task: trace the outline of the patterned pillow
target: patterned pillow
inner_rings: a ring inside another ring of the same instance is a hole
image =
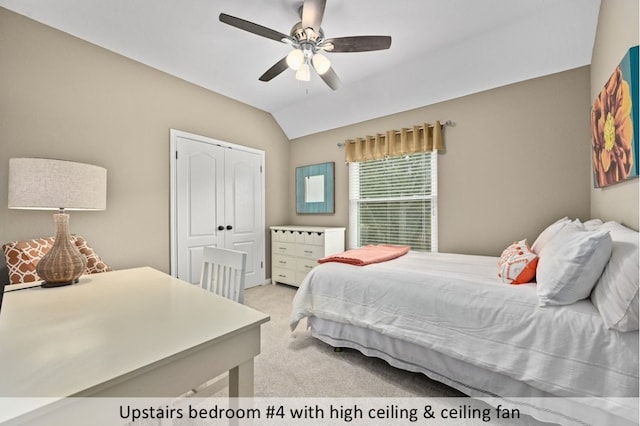
[[[32,282],[40,280],[36,271],[36,267],[41,257],[48,252],[54,241],[54,237],[49,238],[36,239],[25,241],[15,241],[3,245],[3,250],[5,257],[9,275],[9,283],[12,284]]]
[[[22,241],[15,241],[3,245],[3,250],[5,257],[8,270],[10,284],[27,283],[41,280],[36,271],[37,265],[39,261],[51,248],[55,240],[53,237]],[[106,265],[82,237],[73,235],[70,239],[87,259],[87,267],[85,274],[104,272],[113,270],[107,265]]]
[[[74,241],[81,254],[85,256],[87,260],[87,268],[85,274],[101,273],[104,272],[112,271],[112,268],[105,264],[95,251],[91,248],[83,237],[79,236],[71,236],[71,240]]]
[[[498,262],[498,275],[504,282],[512,284],[520,284],[532,282],[535,275],[538,261],[538,257],[526,243],[526,239],[512,244],[504,250]]]

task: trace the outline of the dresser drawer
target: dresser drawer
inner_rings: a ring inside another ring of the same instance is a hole
[[[324,245],[324,232],[308,231],[297,231],[295,237],[295,241],[297,244],[318,245]]]
[[[298,244],[304,244],[305,242],[305,235],[306,235],[308,231],[296,231],[295,234],[295,242]]]
[[[294,285],[299,285],[299,282],[297,281],[296,272],[292,270],[282,268],[272,267],[272,280],[277,282]]]
[[[324,233],[320,232],[310,232],[312,233],[307,233],[305,236],[305,244],[316,245],[323,246],[324,244]]]
[[[285,241],[284,232],[285,231],[277,230],[272,230],[271,233],[271,237],[272,243],[278,242],[281,241]]]
[[[296,251],[296,244],[277,241],[272,243],[272,249],[273,255],[279,254],[290,255],[295,255]]]
[[[324,256],[324,252],[323,247],[319,246],[308,245],[297,245],[295,255],[299,257],[315,259],[316,260]]]
[[[295,266],[296,271],[302,273],[306,275],[313,268],[318,265],[317,261],[318,260],[309,258],[310,259],[302,258],[297,258],[296,261],[296,268]]]
[[[295,257],[279,254],[273,254],[273,268],[277,268],[296,269],[296,259]]]
[[[286,230],[272,230],[272,242],[284,242],[295,243],[296,241],[296,236],[297,232],[290,231]]]

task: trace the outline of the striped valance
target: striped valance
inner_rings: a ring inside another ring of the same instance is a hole
[[[360,162],[380,159],[397,156],[408,155],[416,153],[443,150],[444,146],[442,132],[442,127],[441,122],[437,121],[433,124],[426,123],[421,126],[413,126],[413,128],[404,128],[400,130],[390,130],[383,134],[377,134],[374,136],[367,136],[363,138],[349,139],[345,140],[346,162]]]

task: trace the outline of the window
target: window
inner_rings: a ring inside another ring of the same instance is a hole
[[[370,244],[398,244],[411,246],[412,251],[437,251],[437,153],[428,152],[401,157],[393,157],[380,160],[349,164],[349,194],[350,204],[349,248],[364,246]]]

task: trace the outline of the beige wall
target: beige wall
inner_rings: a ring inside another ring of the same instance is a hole
[[[51,235],[54,230],[51,212],[30,212],[7,209],[7,171],[9,158],[20,156],[53,157],[96,164],[108,168],[107,210],[103,212],[71,212],[70,231],[85,236],[105,261],[117,268],[149,265],[169,273],[169,129],[174,128],[266,151],[266,224],[270,225],[284,223],[288,215],[286,204],[287,194],[272,188],[285,188],[290,178],[287,172],[289,141],[270,115],[173,77],[0,8],[0,242]]]
[[[15,156],[48,156],[98,164],[109,169],[108,211],[95,213],[72,212],[71,230],[86,236],[104,258],[116,268],[146,265],[169,271],[169,128],[176,128],[266,151],[267,225],[290,223],[346,226],[348,221],[347,168],[339,143],[346,139],[438,119],[454,121],[454,126],[445,128],[447,151],[440,156],[439,195],[440,251],[495,255],[511,241],[525,237],[532,240],[543,227],[560,216],[613,218],[638,228],[638,180],[603,190],[591,190],[588,110],[594,96],[628,47],[638,42],[638,3],[630,0],[604,0],[602,6],[592,66],[532,80],[293,140],[290,144],[270,115],[150,68],[0,8],[0,200],[6,200],[7,160]],[[332,215],[295,215],[294,168],[327,161],[336,161],[336,213]],[[50,212],[8,211],[5,204],[0,207],[0,242],[52,234],[53,226]]]
[[[445,128],[446,153],[439,156],[439,251],[492,255],[497,255],[514,240],[526,238],[531,242],[546,225],[565,215],[588,220],[590,214],[589,67],[582,68],[503,87],[402,113],[294,140],[291,147],[289,176],[293,176],[295,167],[329,161],[336,161],[336,214],[329,216],[295,214],[295,195],[293,178],[289,183],[290,223],[347,226],[348,219],[347,167],[344,163],[344,151],[335,144],[344,140],[436,120],[453,120],[454,126]]]
[[[639,44],[639,2],[635,0],[603,0],[601,4],[598,22],[597,33],[594,45],[591,68],[591,100],[595,99],[613,71],[630,47],[634,46]],[[615,220],[635,229],[639,229],[639,179],[629,181],[604,188],[591,190],[591,213],[593,217],[598,217],[608,220]]]

